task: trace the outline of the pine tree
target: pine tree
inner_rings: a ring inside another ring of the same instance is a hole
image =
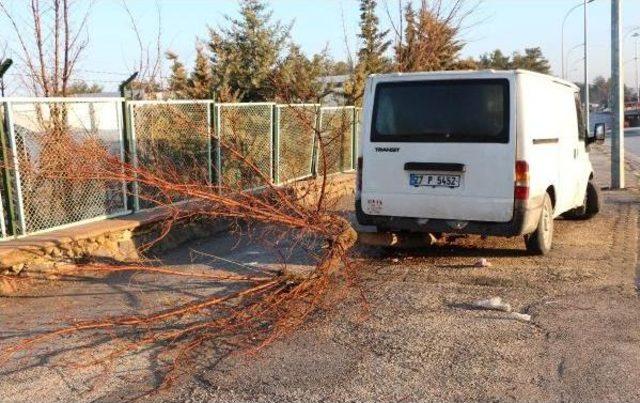
[[[360,104],[364,89],[366,78],[370,74],[388,71],[390,63],[385,54],[391,43],[386,39],[388,31],[380,31],[379,26],[379,20],[376,14],[376,8],[377,4],[376,0],[360,0],[360,32],[357,36],[362,40],[362,45],[358,52],[358,61],[353,75],[345,87],[345,93],[350,103],[355,104]]]
[[[547,75],[551,69],[549,61],[543,54],[541,48],[536,47],[534,48],[526,48],[523,53],[515,52],[512,57],[512,68],[516,69],[519,68],[539,72]]]
[[[379,31],[379,20],[376,14],[376,8],[377,4],[376,0],[361,0],[360,10],[361,12],[361,20],[360,25],[361,31],[358,36],[364,42],[358,53],[358,59],[360,64],[364,65],[364,70],[369,73],[374,73],[384,71],[388,66],[388,60],[385,54],[391,43],[391,42],[385,39],[389,31]]]
[[[173,97],[180,98],[185,98],[188,93],[188,83],[186,70],[184,65],[180,61],[178,55],[173,52],[169,51],[166,54],[167,59],[171,62],[171,75],[169,78],[168,89],[172,94]]]
[[[475,64],[468,60],[460,60],[460,52],[465,44],[458,38],[460,29],[460,20],[465,14],[460,15],[461,9],[457,2],[446,13],[439,1],[438,1],[430,5],[424,1],[416,13],[410,4],[406,6],[404,14],[405,27],[404,38],[395,46],[396,64],[396,69],[400,71],[427,71],[465,69],[472,68]]]
[[[272,13],[268,9],[264,0],[241,0],[240,17],[236,19],[227,16],[228,27],[217,30],[210,29],[210,39],[208,45],[212,55],[211,59],[213,71],[213,88],[218,93],[236,97],[242,101],[261,101],[273,99],[275,92],[272,82],[279,62],[289,39],[290,26],[284,26],[278,21],[272,21]]]
[[[479,66],[484,69],[488,69],[503,70],[511,69],[511,60],[509,56],[503,54],[501,50],[497,49],[490,53],[486,53],[480,56],[479,62]]]
[[[548,59],[544,56],[541,49],[538,47],[536,48],[525,48],[524,54],[517,51],[513,53],[511,57],[503,54],[503,52],[497,49],[490,53],[481,55],[478,63],[481,68],[488,69],[504,70],[515,69],[524,69],[538,72],[548,74],[551,69]]]
[[[95,83],[89,84],[83,80],[77,80],[68,86],[67,91],[68,94],[75,94],[73,95],[82,94],[92,94],[99,93],[103,91],[103,87]]]
[[[404,15],[405,23],[404,42],[397,43],[395,47],[396,65],[398,66],[398,70],[403,71],[415,71],[417,67],[415,65],[415,58],[413,58],[411,52],[417,47],[418,37],[416,26],[416,14],[413,8],[412,3],[408,3],[405,9]]]
[[[213,84],[213,80],[211,63],[202,46],[196,46],[196,57],[193,71],[191,73],[188,81],[189,85],[188,93],[191,98],[196,99],[210,99],[212,96]]]
[[[318,102],[327,88],[320,82],[319,78],[330,74],[332,63],[329,57],[326,50],[309,58],[301,52],[300,46],[291,43],[288,54],[279,67],[276,80],[277,98],[284,102]]]

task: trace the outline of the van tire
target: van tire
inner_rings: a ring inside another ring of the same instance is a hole
[[[541,213],[536,230],[532,233],[525,236],[525,242],[527,250],[529,253],[537,255],[545,255],[551,250],[553,237],[554,228],[553,207],[550,196],[547,192],[544,197],[542,210]]]
[[[600,210],[601,204],[600,189],[596,186],[594,182],[590,180],[587,185],[585,192],[584,202],[582,206],[571,210],[563,214],[563,218],[574,220],[584,220],[589,219],[596,215]]]
[[[601,196],[599,187],[592,181],[590,180],[587,185],[586,194],[586,206],[585,213],[583,219],[589,219],[593,217],[598,214],[601,208]]]

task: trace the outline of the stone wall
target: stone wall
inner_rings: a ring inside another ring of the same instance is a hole
[[[35,277],[53,277],[63,269],[88,258],[114,262],[134,262],[140,259],[140,248],[157,239],[161,233],[164,214],[159,210],[138,213],[134,215],[91,223],[0,243],[0,295],[3,283],[6,293],[8,278],[18,274]],[[229,229],[232,222],[224,220],[193,219],[176,224],[167,235],[145,252],[148,255],[154,255],[176,247],[192,240],[211,236]],[[328,178],[325,192],[328,203],[332,203],[354,192],[354,174],[338,174]],[[318,188],[320,179],[297,183],[292,189],[304,203],[317,204],[317,194],[308,190]]]

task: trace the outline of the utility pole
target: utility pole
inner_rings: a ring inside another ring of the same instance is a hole
[[[583,26],[584,34],[584,74],[585,96],[585,119],[586,127],[589,133],[591,132],[590,119],[590,103],[589,74],[589,69],[588,36],[588,12],[587,8],[588,0],[584,0],[584,28]]]
[[[611,189],[621,189],[625,187],[624,156],[624,92],[622,72],[622,43],[621,39],[622,33],[622,0],[611,0],[611,70],[612,74],[611,97],[612,126],[611,145]]]

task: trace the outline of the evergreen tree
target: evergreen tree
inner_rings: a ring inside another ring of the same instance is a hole
[[[95,83],[91,84],[91,85],[86,82],[82,80],[77,80],[70,84],[67,89],[67,94],[75,94],[73,95],[82,94],[92,94],[99,93],[103,91],[103,87]]]
[[[360,104],[364,89],[366,78],[370,74],[388,71],[390,67],[390,63],[385,54],[391,43],[386,39],[388,32],[379,30],[379,20],[376,14],[376,8],[377,4],[376,0],[360,0],[360,32],[357,36],[362,40],[362,45],[358,52],[358,61],[354,73],[345,87],[345,92],[350,104]]]
[[[524,69],[538,72],[546,74],[550,73],[551,69],[549,61],[544,56],[540,47],[536,47],[534,48],[526,48],[523,55],[516,51],[513,55],[511,64],[513,69]]]
[[[408,3],[405,9],[404,15],[405,23],[404,42],[400,42],[396,44],[395,49],[396,64],[399,68],[398,69],[402,71],[416,71],[418,67],[415,62],[416,58],[412,57],[412,52],[417,48],[418,36],[416,25],[416,14],[413,8],[412,3]]]
[[[503,54],[501,50],[497,49],[492,52],[481,55],[478,62],[478,66],[483,69],[507,70],[512,68],[511,65],[511,60],[509,56]]]
[[[276,83],[277,98],[282,101],[287,102],[318,102],[322,96],[324,91],[328,90],[319,79],[324,76],[330,75],[332,64],[327,54],[326,50],[309,58],[303,54],[299,46],[291,43],[288,54],[283,61],[278,70]]]
[[[189,89],[188,92],[190,97],[194,99],[210,99],[212,95],[213,79],[211,63],[202,46],[197,46],[196,51],[196,57],[193,71],[191,73],[188,81],[189,85]]]
[[[172,94],[173,97],[180,98],[185,98],[188,93],[188,83],[186,69],[182,62],[180,62],[178,55],[173,52],[169,51],[166,54],[167,59],[171,62],[171,75],[169,78],[168,89]]]
[[[465,69],[472,68],[476,65],[468,60],[460,60],[460,52],[465,44],[458,38],[460,29],[460,21],[462,17],[458,14],[461,10],[459,6],[453,6],[448,13],[444,13],[440,3],[436,2],[436,7],[431,7],[424,1],[416,12],[409,2],[404,11],[405,30],[403,39],[395,45],[396,69],[400,71],[427,71]]]
[[[388,59],[384,54],[389,47],[391,42],[385,39],[389,31],[380,31],[379,26],[379,20],[376,14],[376,8],[377,4],[376,0],[361,0],[360,10],[361,12],[361,20],[360,25],[361,31],[358,36],[362,40],[363,44],[358,53],[358,60],[366,72],[371,73],[381,72],[387,69],[389,63]]]
[[[223,97],[233,97],[243,101],[261,101],[273,99],[275,92],[272,81],[283,52],[289,38],[290,26],[284,26],[278,21],[272,21],[272,13],[268,10],[264,0],[241,0],[240,17],[236,18],[226,17],[229,26],[218,30],[210,29],[210,39],[208,45],[211,52],[211,57],[213,76],[213,89]]]
[[[505,70],[516,69],[523,69],[549,74],[551,70],[549,61],[543,54],[541,48],[538,47],[534,48],[526,48],[523,54],[519,52],[514,52],[511,57],[503,54],[503,52],[497,49],[490,53],[481,55],[478,62],[479,67],[485,69]]]

